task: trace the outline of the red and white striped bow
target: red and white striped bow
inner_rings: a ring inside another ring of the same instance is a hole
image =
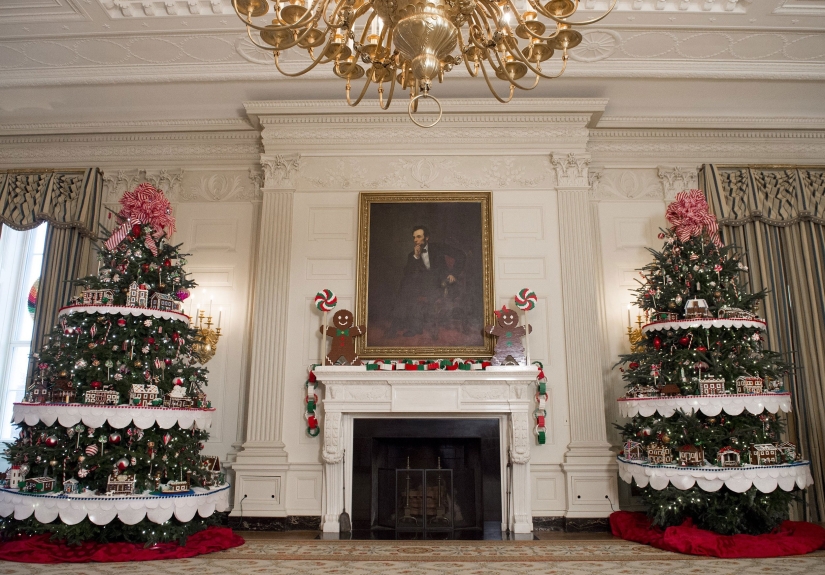
[[[113,250],[123,241],[135,224],[148,224],[152,227],[154,238],[147,235],[145,241],[147,248],[156,256],[158,252],[155,240],[162,236],[166,227],[169,235],[175,232],[175,220],[171,215],[171,206],[169,201],[164,195],[163,191],[157,189],[149,183],[143,183],[132,191],[127,191],[120,200],[122,208],[118,215],[125,220],[105,243],[107,249]]]
[[[702,234],[706,229],[711,240],[717,247],[723,245],[718,235],[718,224],[714,215],[709,212],[709,207],[702,191],[697,189],[683,191],[678,193],[674,202],[669,205],[666,212],[666,217],[672,226],[679,240],[685,242],[691,238]]]

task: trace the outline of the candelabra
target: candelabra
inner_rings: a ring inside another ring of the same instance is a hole
[[[215,354],[217,350],[217,344],[221,334],[221,329],[219,324],[213,331],[212,326],[213,324],[211,315],[206,315],[204,310],[200,309],[198,313],[196,330],[197,332],[195,340],[192,346],[193,353],[202,365],[207,363]]]
[[[630,349],[631,353],[637,353],[643,351],[643,343],[646,338],[642,331],[642,316],[639,314],[636,319],[636,323],[637,327],[635,329],[631,326],[630,319],[630,312],[628,309],[628,321],[627,334],[631,347]]]

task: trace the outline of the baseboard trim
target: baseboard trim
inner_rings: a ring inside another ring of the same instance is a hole
[[[234,517],[230,516],[228,519],[228,525],[233,529],[240,531],[269,531],[273,532],[296,531],[320,531],[321,520],[321,516],[298,516],[276,517]]]
[[[553,516],[549,517],[533,517],[533,531],[555,531],[573,533],[596,532],[610,532],[610,527],[608,518],[570,518],[562,516]]]

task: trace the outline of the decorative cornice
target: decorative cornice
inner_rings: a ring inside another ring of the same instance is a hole
[[[658,168],[658,176],[662,184],[664,191],[664,199],[666,203],[674,200],[677,193],[686,189],[694,189],[698,188],[698,169],[694,167],[692,168],[685,168],[677,167],[671,168],[660,166]]]
[[[560,157],[551,153],[549,157],[552,166],[556,174],[556,188],[589,188],[590,184],[588,176],[588,168],[590,164],[590,156],[586,155],[570,153],[565,157]]]
[[[253,130],[251,123],[246,118],[227,118],[225,119],[196,119],[148,120],[142,121],[134,120],[72,122],[63,122],[0,124],[0,136],[11,135],[22,135],[27,136],[42,135],[137,133],[188,132],[197,132],[210,131],[215,132]]]
[[[294,185],[293,178],[297,179],[298,174],[301,162],[301,154],[292,154],[290,155],[262,155],[261,159],[264,175],[264,188],[269,189],[275,188],[280,189],[294,189]]]

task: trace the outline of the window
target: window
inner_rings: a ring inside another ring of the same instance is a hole
[[[42,225],[33,230],[22,232],[3,226],[0,242],[0,418],[0,440],[11,440],[13,431],[11,423],[13,403],[21,401],[25,393],[33,326],[33,318],[28,307],[29,293],[34,283],[40,278],[47,226]]]

